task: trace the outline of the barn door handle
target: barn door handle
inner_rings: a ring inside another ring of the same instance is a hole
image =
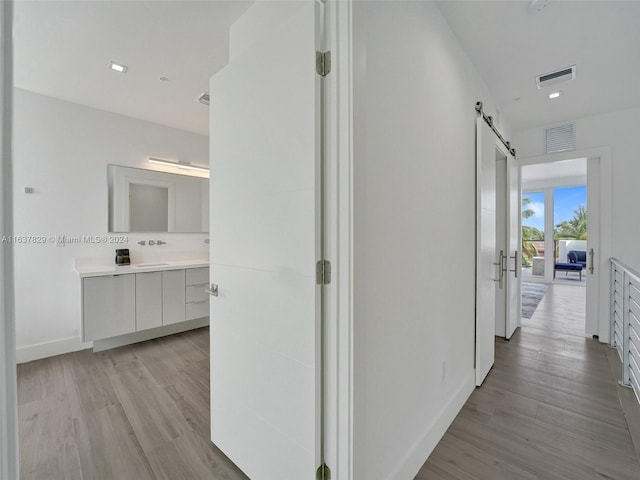
[[[503,287],[503,283],[504,273],[506,269],[504,265],[504,259],[506,258],[503,250],[500,250],[498,262],[497,263],[493,263],[493,265],[498,267],[498,272],[499,276],[498,279],[494,279],[493,281],[499,283],[499,288],[502,289]]]
[[[518,251],[516,250],[515,249],[514,256],[509,257],[514,259],[514,270],[511,270],[509,271],[514,272],[515,276],[515,278],[518,278]]]

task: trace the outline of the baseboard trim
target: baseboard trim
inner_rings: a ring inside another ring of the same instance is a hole
[[[92,348],[96,352],[105,350],[164,336],[199,328],[209,325],[209,317],[202,318],[138,332],[102,340],[97,340],[93,342],[82,342],[81,337],[72,337],[31,345],[16,348],[16,363],[21,364],[41,359],[73,352]]]
[[[402,460],[395,472],[390,478],[394,480],[405,480],[409,478],[414,478],[439,442],[457,415],[460,411],[475,388],[475,370],[471,375],[460,385],[449,402],[444,407],[434,421],[427,427],[423,436]]]
[[[16,348],[16,362],[19,364],[76,351],[87,349],[93,347],[91,342],[86,343],[82,341],[80,337],[70,337],[48,342],[20,347]]]
[[[118,347],[178,333],[207,326],[209,325],[209,317],[203,317],[203,318],[177,323],[133,333],[105,339],[97,340],[93,341],[93,351],[98,352]]]

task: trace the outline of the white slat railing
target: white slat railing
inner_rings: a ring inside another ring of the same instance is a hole
[[[614,258],[610,260],[611,265],[610,322],[610,346],[617,349],[622,362],[622,374],[621,385],[633,389],[640,403],[640,274]]]

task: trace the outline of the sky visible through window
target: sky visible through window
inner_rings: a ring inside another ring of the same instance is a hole
[[[572,218],[579,205],[587,207],[586,196],[586,186],[580,186],[576,187],[554,188],[554,226],[561,222]],[[544,232],[544,192],[534,192],[532,193],[523,193],[522,198],[531,198],[531,203],[523,208],[532,210],[534,214],[528,218],[522,218],[522,225],[534,227]]]

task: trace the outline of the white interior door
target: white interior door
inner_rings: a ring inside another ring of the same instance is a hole
[[[496,249],[496,183],[495,136],[481,116],[477,120],[476,130],[477,191],[476,288],[476,385],[481,385],[492,366],[494,362],[495,341],[496,291],[499,263],[495,257]]]
[[[211,440],[253,480],[302,480],[315,478],[318,443],[318,325],[319,297],[315,277],[317,239],[316,108],[315,37],[316,28],[314,1],[280,3],[288,19],[275,26],[261,26],[260,38],[231,59],[229,64],[211,79],[210,144],[211,282],[218,285],[218,295],[211,300]]]
[[[507,339],[511,337],[521,322],[521,197],[520,174],[519,165],[513,156],[507,154],[506,165],[506,183],[508,187],[507,202],[507,241],[508,245],[506,262],[508,266],[505,278],[507,302],[505,335]]]
[[[498,275],[499,281],[497,285],[496,294],[495,336],[506,337],[506,331],[508,304],[507,290],[508,244],[508,196],[507,173],[507,161],[506,156],[496,148],[495,154],[496,170],[496,251],[495,256],[498,260]]]
[[[587,207],[588,211],[587,234],[587,254],[586,285],[586,317],[585,326],[587,335],[599,335],[599,324],[598,320],[600,305],[600,242],[600,199],[601,193],[600,188],[600,158],[588,158],[587,163]]]
[[[497,285],[496,294],[495,335],[509,340],[519,325],[521,304],[520,293],[520,259],[519,255],[521,235],[520,231],[521,213],[519,174],[519,167],[514,157],[504,148],[498,144],[495,151],[496,171],[496,258],[499,264],[499,281]]]

